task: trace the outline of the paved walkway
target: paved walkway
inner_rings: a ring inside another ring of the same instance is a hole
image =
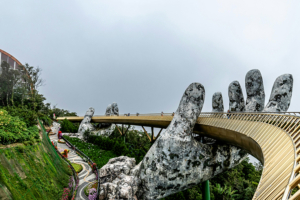
[[[65,149],[69,149],[70,151],[70,153],[68,155],[68,160],[73,163],[77,163],[82,165],[83,169],[78,175],[79,179],[79,185],[77,193],[75,200],[88,200],[88,199],[84,193],[84,188],[90,183],[91,183],[96,180],[96,176],[95,175],[92,171],[92,169],[87,162],[83,161],[83,159],[79,156],[77,154],[74,150],[70,149],[66,144],[58,143],[58,139],[57,135],[51,135],[50,138],[50,140],[54,142],[55,140],[57,143],[59,152],[63,152]]]

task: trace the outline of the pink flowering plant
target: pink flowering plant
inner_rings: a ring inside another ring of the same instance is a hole
[[[90,190],[89,188],[89,197],[88,195],[89,200],[96,200],[97,194],[97,192],[95,188],[91,188]]]
[[[63,194],[61,200],[68,200],[69,198],[70,193],[70,189],[68,188],[64,188]]]
[[[73,184],[74,180],[72,176],[71,176],[69,180],[68,188],[64,188],[63,194],[61,200],[69,200],[72,194],[71,193],[71,192],[73,188]],[[76,189],[78,187],[78,183],[77,185]]]

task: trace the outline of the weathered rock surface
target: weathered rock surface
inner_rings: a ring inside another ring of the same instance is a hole
[[[232,111],[241,112],[245,110],[245,104],[243,95],[241,86],[240,85],[238,81],[234,81],[229,85],[228,89],[229,103],[229,110]]]
[[[165,197],[169,195],[192,187],[199,183],[209,179],[225,170],[235,166],[243,160],[247,154],[243,151],[233,146],[227,145],[211,144],[213,145],[204,144],[195,140],[192,136],[192,132],[197,119],[201,111],[204,102],[205,92],[204,87],[198,83],[192,83],[186,90],[182,98],[178,108],[172,121],[165,131],[156,141],[146,155],[141,164],[139,173],[140,183],[137,195],[139,199],[157,199]]]
[[[115,103],[112,103],[112,108],[111,115],[114,116],[119,116],[119,109],[117,103],[113,102]]]
[[[120,156],[122,157],[113,158],[109,160],[109,162],[100,169],[100,178],[101,182],[99,200],[110,199],[137,199],[135,196],[136,191],[137,193],[139,180],[136,175],[138,169],[135,164],[136,162],[134,158],[130,158],[126,156]]]
[[[94,132],[95,134],[96,135],[101,136],[105,136],[107,137],[111,135],[115,129],[116,125],[114,124],[110,124],[108,127]]]
[[[115,124],[105,123],[101,123],[100,125],[99,123],[99,128],[104,128],[101,130],[93,132],[97,135],[106,136],[110,136],[115,129],[116,125]],[[106,107],[106,111],[105,115],[108,116],[119,116],[119,111],[117,103],[114,102],[114,103],[108,105],[107,109]]]
[[[113,105],[109,104],[106,109],[106,113],[105,114],[106,116],[110,116],[112,112],[112,106]]]
[[[264,87],[263,83],[263,79],[261,74],[259,70],[257,69],[252,69],[254,70],[250,70],[246,75],[245,80],[245,84],[247,96],[246,104],[245,108],[246,112],[250,112],[261,111],[264,109],[265,97]]]
[[[58,134],[59,129],[60,131],[61,125],[58,123],[53,121],[52,125],[51,130],[53,133]]]
[[[223,101],[222,93],[221,92],[217,92],[213,94],[212,101],[212,112],[224,112],[224,108]]]
[[[263,111],[264,112],[283,112],[287,111],[290,105],[292,95],[293,85],[293,76],[290,74],[286,74],[279,76],[275,81],[272,90],[270,98],[268,103],[265,107]]]
[[[101,182],[112,182],[119,174],[123,173],[127,175],[129,175],[130,174],[130,170],[136,166],[136,162],[134,158],[130,158],[126,156],[122,156],[118,157],[110,159],[108,163],[101,168],[99,173],[101,180]]]
[[[78,133],[83,134],[86,130],[93,131],[95,130],[94,126],[90,123],[91,121],[92,116],[93,118],[94,112],[94,108],[90,107],[88,111],[86,113],[83,120],[82,120],[78,130]]]
[[[106,109],[105,116],[111,116],[112,114],[112,106],[113,105],[109,104]],[[99,123],[98,126],[98,128],[107,128],[112,124],[110,123]]]

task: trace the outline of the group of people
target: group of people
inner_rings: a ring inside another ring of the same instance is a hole
[[[130,116],[130,113],[126,114],[123,115],[125,116]],[[161,116],[165,115],[163,114],[165,113],[161,112]],[[173,116],[176,114],[173,112],[172,115]],[[139,113],[137,113],[136,116],[139,116]]]

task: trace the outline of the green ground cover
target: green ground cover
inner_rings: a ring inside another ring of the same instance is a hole
[[[1,149],[0,152],[0,199],[29,200],[36,199],[51,200],[60,199],[64,188],[68,186],[69,178],[72,172],[66,163],[62,161],[61,165],[57,165],[51,155],[47,151],[42,143],[26,146],[20,146],[13,148]]]
[[[94,162],[97,164],[98,168],[100,168],[106,164],[109,160],[111,158],[117,157],[118,156],[111,151],[108,151],[102,150],[99,146],[92,144],[84,142],[81,140],[77,138],[67,137],[69,136],[64,136],[64,137],[86,155]]]
[[[80,173],[81,172],[83,168],[82,165],[75,163],[71,163],[71,164],[77,173]]]

